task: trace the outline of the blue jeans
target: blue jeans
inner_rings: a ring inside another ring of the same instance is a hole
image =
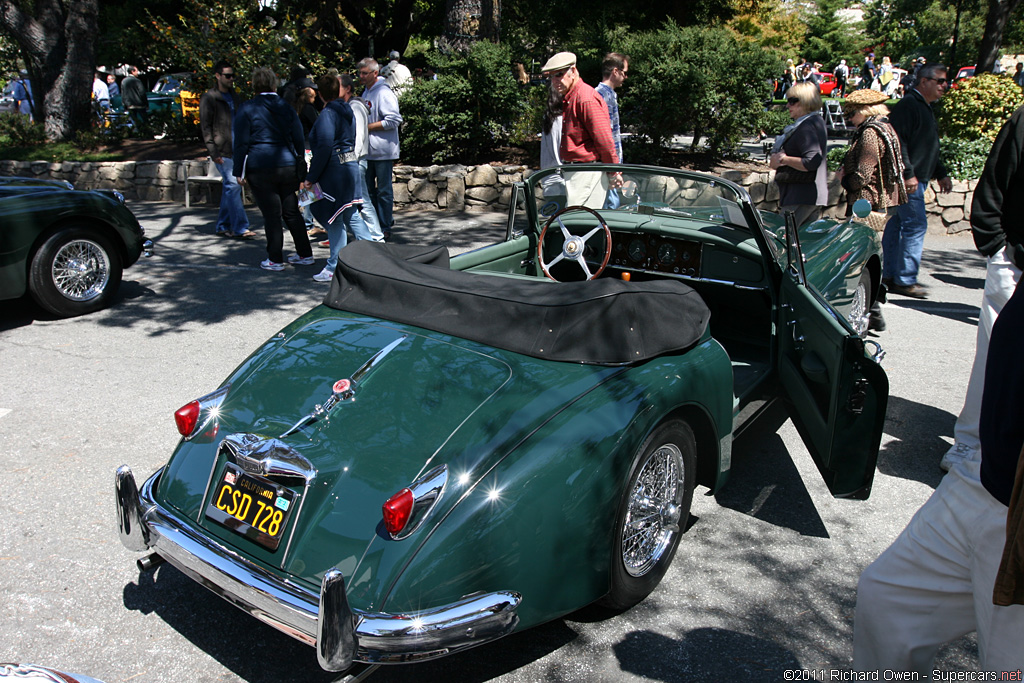
[[[381,243],[384,239],[378,216],[371,199],[366,185],[367,163],[367,159],[364,157],[358,161],[359,170],[358,179],[357,196],[362,197],[364,201],[359,211],[361,217],[365,225],[372,240]]]
[[[924,201],[924,193],[927,186],[927,182],[919,181],[917,190],[909,195],[906,203],[898,207],[896,216],[890,219],[886,225],[882,238],[883,256],[883,277],[892,280],[896,285],[907,286],[916,284],[923,250],[924,237],[927,231],[927,216]]]
[[[369,195],[379,220],[381,232],[389,232],[393,225],[393,198],[392,175],[394,160],[377,160],[367,159],[367,166],[365,177]]]
[[[244,234],[249,228],[249,221],[242,202],[242,188],[237,182],[233,172],[233,165],[231,157],[222,157],[222,163],[215,164],[222,177],[222,194],[216,228],[217,233],[226,232],[235,235]]]

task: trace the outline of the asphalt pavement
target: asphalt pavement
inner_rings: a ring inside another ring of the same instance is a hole
[[[167,565],[141,575],[118,539],[113,500],[113,470],[128,462],[141,479],[165,463],[178,439],[172,411],[212,389],[261,342],[322,299],[326,286],[311,281],[327,254],[319,249],[317,265],[270,273],[257,267],[265,255],[263,238],[243,243],[213,236],[214,209],[162,203],[130,202],[157,245],[156,255],[126,271],[120,294],[112,308],[81,318],[54,321],[25,300],[0,303],[0,568],[0,661],[32,662],[87,674],[110,683],[258,683],[335,680],[320,670],[313,650],[239,612]],[[590,608],[488,645],[436,662],[381,668],[370,682],[699,681],[786,681],[788,670],[823,681],[850,665],[856,582],[861,570],[891,542],[940,481],[939,459],[950,442],[972,362],[985,267],[969,237],[926,236],[922,280],[932,291],[928,301],[893,297],[885,307],[889,330],[876,337],[885,350],[890,397],[874,490],[867,502],[831,498],[791,423],[774,432],[750,433],[734,446],[732,481],[714,497],[698,488],[691,525],[661,586],[639,606],[615,616]],[[457,252],[492,242],[504,234],[505,215],[398,212],[395,240],[410,243],[444,243]],[[970,635],[944,648],[936,665],[943,671],[971,671],[978,667],[975,639]],[[257,232],[259,213],[249,210]]]

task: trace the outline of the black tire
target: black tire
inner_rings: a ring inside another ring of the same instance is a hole
[[[610,591],[600,602],[604,606],[617,610],[627,609],[641,601],[657,587],[671,563],[687,523],[695,485],[696,443],[692,429],[683,420],[673,419],[660,424],[638,448],[618,510],[612,546]]]
[[[862,272],[852,298],[850,311],[847,316],[847,320],[858,335],[864,336],[868,330],[870,309],[872,305],[871,292],[871,283],[869,273],[865,268]]]
[[[29,274],[29,293],[42,308],[59,317],[72,317],[99,310],[110,304],[120,284],[123,270],[121,256],[108,237],[97,230],[84,227],[70,227],[61,229],[49,236],[32,257]]]

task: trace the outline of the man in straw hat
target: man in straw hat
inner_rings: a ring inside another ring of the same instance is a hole
[[[607,104],[594,88],[583,82],[576,66],[577,56],[570,52],[561,52],[548,59],[541,71],[551,79],[552,87],[563,97],[564,107],[560,157],[563,164],[586,163],[619,163],[612,134]],[[602,208],[610,187],[618,187],[622,184],[620,172],[611,174],[581,171],[565,173],[569,205],[581,205],[593,208]]]

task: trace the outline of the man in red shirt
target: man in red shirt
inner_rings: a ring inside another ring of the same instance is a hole
[[[576,55],[570,52],[561,52],[549,59],[542,69],[542,73],[548,75],[555,90],[562,95],[564,103],[560,157],[563,164],[586,163],[619,163],[612,135],[608,110],[605,101],[594,88],[583,82],[576,67]],[[609,186],[622,186],[621,173],[606,174],[591,171],[565,172],[569,205],[581,205],[601,209],[607,196]]]

